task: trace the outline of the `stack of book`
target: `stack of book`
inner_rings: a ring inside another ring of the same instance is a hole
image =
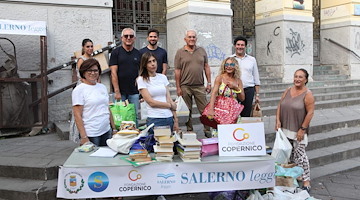
[[[179,144],[178,144],[176,148],[179,154],[181,159],[185,162],[200,162],[201,160],[201,149],[202,143],[196,139],[196,133],[192,132],[183,132],[178,139]]]
[[[174,142],[176,141],[174,136],[172,136],[170,127],[168,126],[157,126],[159,127],[154,127],[154,136],[157,142],[158,143],[152,147],[154,147],[155,157],[157,161],[166,161],[170,162],[173,160],[174,152],[173,153]]]
[[[135,150],[130,150],[129,155],[129,159],[132,161],[136,162],[151,161],[151,158],[147,150],[145,149],[139,149]]]

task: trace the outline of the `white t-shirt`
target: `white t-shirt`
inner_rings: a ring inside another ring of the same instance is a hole
[[[166,76],[162,74],[157,73],[155,77],[149,77],[149,82],[145,81],[142,76],[137,77],[137,82],[138,90],[145,88],[146,88],[153,99],[157,101],[163,102],[167,102],[166,99],[166,87],[169,83],[169,82]],[[148,115],[148,117],[155,118],[168,118],[173,116],[173,115],[170,109],[164,108],[154,108],[149,105],[145,103]]]
[[[102,135],[110,130],[110,118],[109,106],[108,101],[109,103],[109,98],[106,87],[100,83],[96,83],[96,85],[91,85],[82,83],[75,87],[72,93],[72,106],[79,105],[83,106],[82,120],[83,120],[85,130],[88,137],[96,137]]]

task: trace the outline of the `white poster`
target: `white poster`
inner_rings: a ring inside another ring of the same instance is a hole
[[[265,137],[264,124],[262,121],[257,123],[230,124],[228,125],[218,125],[219,150],[219,156],[253,156],[266,155]]]
[[[9,34],[28,35],[33,35],[46,36],[46,22],[44,21],[26,21],[10,20],[6,20],[0,19],[0,34]]]
[[[122,196],[163,195],[171,194],[190,193],[217,191],[254,189],[274,187],[275,183],[275,173],[274,160],[267,157],[263,159],[248,161],[212,162],[192,163],[156,163],[136,168],[131,166],[101,167],[70,168],[64,167],[60,167],[58,180],[57,197],[70,199],[87,198],[113,197]]]

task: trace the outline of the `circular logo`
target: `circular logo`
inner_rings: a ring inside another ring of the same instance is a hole
[[[137,170],[131,170],[128,174],[128,178],[132,181],[136,181],[140,179],[141,179],[142,175],[141,177],[141,173],[140,175]]]
[[[101,192],[105,190],[108,186],[109,185],[109,181],[108,177],[105,173],[101,172],[95,172],[91,174],[88,179],[88,185],[91,190],[95,192]]]
[[[236,128],[233,132],[233,136],[235,140],[240,141],[242,141],[249,138],[250,137],[249,133],[243,133],[243,138],[241,139],[237,138],[236,133],[237,131],[241,130],[242,131],[246,131],[242,128]]]
[[[80,191],[81,191],[84,185],[84,181],[82,177],[79,173],[75,172],[71,172],[67,174],[66,174],[64,178],[64,188],[71,194],[76,194]]]

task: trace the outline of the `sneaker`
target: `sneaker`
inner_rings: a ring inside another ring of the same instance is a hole
[[[157,197],[156,200],[166,200],[166,198],[162,195],[161,195]]]

